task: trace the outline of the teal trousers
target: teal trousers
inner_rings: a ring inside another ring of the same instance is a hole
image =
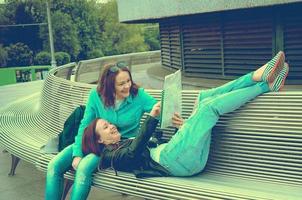
[[[48,165],[46,180],[45,199],[48,200],[60,200],[63,192],[64,180],[63,176],[65,172],[72,168],[72,163],[73,159],[72,155],[73,151],[72,144],[64,149],[57,155],[52,159]],[[71,197],[72,200],[83,200],[87,199],[91,187],[92,179],[92,174],[97,168],[100,158],[94,154],[90,154],[82,158],[75,173],[75,178],[72,190]]]
[[[263,82],[256,82],[252,80],[253,73],[250,73],[217,88],[207,90],[203,90],[199,93],[197,108],[178,131],[164,147],[160,152],[159,163],[168,170],[175,176],[190,176],[200,172],[203,170],[207,162],[210,148],[211,136],[211,131],[217,122],[220,115],[234,111],[247,102],[264,93],[269,91],[268,84]]]

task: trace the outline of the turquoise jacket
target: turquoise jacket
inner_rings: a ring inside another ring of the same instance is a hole
[[[131,95],[125,99],[117,110],[112,107],[105,107],[102,98],[100,98],[97,92],[96,88],[91,90],[88,100],[87,99],[86,108],[83,118],[79,127],[78,133],[75,139],[75,143],[73,145],[73,157],[83,157],[82,150],[82,136],[86,127],[96,118],[100,118],[104,119],[117,126],[117,127],[123,138],[128,138],[136,136],[139,130],[140,120],[144,112],[150,112],[152,108],[156,101],[152,96],[145,92],[143,88],[139,88],[137,96],[134,97]]]

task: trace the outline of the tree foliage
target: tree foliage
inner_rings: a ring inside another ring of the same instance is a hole
[[[72,21],[72,24],[74,24],[75,28],[74,34],[76,35],[79,44],[79,51],[76,58],[79,60],[87,58],[88,53],[97,49],[101,49],[101,29],[100,25],[101,23],[99,15],[99,7],[95,1],[89,1],[77,0],[69,1],[61,0],[53,1],[53,6],[52,11],[57,12],[59,11],[69,16]],[[74,56],[72,53],[62,48],[57,49],[61,51],[65,51]],[[55,25],[52,26],[55,27]]]
[[[119,23],[118,19],[117,6],[116,1],[111,1],[106,4],[104,4],[101,8],[100,14],[103,22],[104,22],[104,30],[102,36],[103,41],[102,44],[102,48],[105,55],[111,55],[129,53],[133,52],[146,51],[148,50],[148,46],[144,42],[142,26],[138,25],[133,25],[123,24]]]
[[[39,65],[48,65],[51,61],[51,56],[49,52],[43,51],[41,52],[40,52],[37,54],[36,55],[34,59],[34,64]]]
[[[91,51],[88,51],[87,54],[87,59],[91,59],[96,58],[103,57],[104,55],[101,49],[95,49]]]
[[[73,59],[76,59],[80,51],[80,44],[79,39],[77,33],[77,28],[75,24],[73,22],[70,15],[63,13],[60,11],[55,11],[52,15],[52,23],[53,35],[54,45],[55,51],[60,51],[67,52],[71,55]],[[41,30],[40,34],[41,38],[44,38],[44,45],[43,43],[44,49],[50,49],[49,44],[49,40],[48,29],[44,26]]]
[[[0,23],[3,25],[10,25],[31,24],[43,22],[45,18],[44,14],[45,12],[45,4],[43,0],[33,0],[29,1],[13,0],[7,0],[6,4],[2,5],[2,11],[0,11]],[[0,42],[6,46],[19,42],[27,45],[31,49],[35,52],[41,51],[42,47],[42,41],[39,35],[39,26],[31,26],[25,25],[27,26],[22,26],[8,27],[0,28]]]
[[[55,52],[65,52],[69,54],[72,61],[87,59],[104,56],[159,49],[159,35],[158,28],[147,28],[151,25],[135,25],[119,23],[118,18],[117,5],[116,0],[112,0],[107,3],[100,3],[96,0],[52,0],[50,4],[54,43]],[[0,24],[5,25],[22,24],[47,23],[46,6],[45,0],[6,0],[4,4],[0,7]],[[5,47],[18,43],[22,43],[29,47],[30,51],[35,55],[42,51],[50,52],[48,26],[45,24],[36,26],[0,27],[0,43]]]
[[[6,49],[1,46],[3,45],[0,45],[0,67],[5,67],[7,62],[8,57]]]
[[[33,53],[28,46],[22,43],[17,43],[15,44],[11,44],[10,46],[6,47],[7,55],[7,65],[10,66],[28,66],[32,64],[33,58]]]
[[[155,50],[159,50],[160,48],[160,37],[159,30],[158,26],[154,25],[149,25],[151,26],[145,26],[144,29],[144,40],[145,42],[148,46],[151,51]]]
[[[64,52],[57,52],[55,53],[55,57],[57,64],[57,66],[60,66],[66,64],[70,62],[70,55],[68,53]]]

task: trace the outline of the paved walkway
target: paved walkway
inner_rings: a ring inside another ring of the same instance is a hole
[[[43,83],[43,81],[32,81],[34,82],[29,82],[21,83],[10,85],[0,86],[0,109],[4,106],[18,99],[32,94],[37,92],[41,91]]]

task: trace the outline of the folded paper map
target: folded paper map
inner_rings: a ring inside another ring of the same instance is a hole
[[[181,74],[181,70],[176,71],[176,72],[166,76],[164,82],[161,101],[161,121],[160,119],[161,124],[161,128],[165,128],[169,126],[172,126],[172,116],[173,116],[175,112],[177,112],[181,114],[181,95],[182,89]]]

